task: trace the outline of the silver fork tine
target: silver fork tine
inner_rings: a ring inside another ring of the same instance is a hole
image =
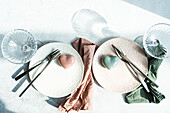
[[[56,55],[53,54],[53,55],[52,54],[47,64],[45,66],[37,76],[35,76],[35,78],[28,84],[28,86],[23,90],[19,96],[20,97],[25,93],[26,90],[33,84],[34,81],[36,80],[46,68],[54,58],[57,56],[61,54],[59,50],[58,53],[56,53]],[[55,57],[54,56],[55,56]]]
[[[124,54],[122,55],[126,56],[126,54],[120,47],[120,51]]]
[[[61,51],[59,50],[57,51],[56,51],[51,55],[55,55]]]
[[[117,55],[120,59],[122,58],[116,49],[115,50],[115,51]]]
[[[61,50],[57,51],[50,56],[50,59],[55,59],[56,57],[61,55],[60,51]]]
[[[56,54],[60,52],[60,50],[57,50],[55,51],[50,55],[51,57],[56,55]]]
[[[49,54],[42,60],[40,60],[42,61],[31,68],[17,76],[15,78],[16,82],[18,80],[31,71],[35,68],[40,65],[47,59],[48,61],[48,58],[54,56],[52,55],[57,55],[58,51],[59,52],[61,51],[57,49],[55,50]]]
[[[56,54],[53,58],[55,59],[55,58],[60,56],[62,54],[60,53]],[[59,50],[59,52],[60,52],[60,51]]]
[[[52,55],[59,51],[57,48],[56,50],[55,50],[48,55]]]

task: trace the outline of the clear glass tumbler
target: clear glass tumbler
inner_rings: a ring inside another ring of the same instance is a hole
[[[16,64],[20,64],[27,63],[33,56],[36,52],[37,48],[37,44],[33,36],[32,35],[32,34],[25,30],[21,29],[16,29],[6,34],[2,41],[1,47],[3,56],[9,61]]]

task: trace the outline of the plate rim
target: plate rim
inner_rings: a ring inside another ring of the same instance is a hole
[[[116,37],[112,38],[108,40],[107,40],[101,44],[97,50],[96,51],[94,55],[92,67],[94,77],[96,81],[99,85],[100,86],[108,91],[110,91],[116,93],[121,93],[121,94],[130,92],[134,90],[139,87],[141,84],[140,82],[136,87],[136,88],[134,88],[128,91],[120,92],[116,91],[112,91],[102,85],[101,84],[97,79],[94,73],[94,62],[95,56],[98,50],[102,45],[111,40],[118,39],[122,39],[134,42],[137,46],[143,50],[143,48],[138,44],[134,41],[123,37]],[[146,54],[145,56],[147,57]],[[144,79],[146,78],[145,76]],[[148,59],[147,60],[148,62]],[[147,62],[147,64],[148,64],[148,63]],[[148,70],[147,71],[148,73]]]
[[[67,94],[60,96],[50,96],[43,93],[36,88],[36,85],[35,87],[33,83],[32,86],[32,87],[39,92],[39,93],[44,95],[48,97],[54,98],[58,98],[65,97],[69,95],[73,92],[79,87],[80,87],[81,84],[83,80],[84,74],[84,64],[82,59],[80,55],[71,45],[61,42],[52,42],[45,44],[41,46],[41,47],[37,49],[37,53],[38,51],[38,50],[44,47],[45,46],[52,44],[62,44],[67,46],[71,48],[72,48],[72,50],[76,52],[78,56],[81,60],[82,66],[82,74],[83,72],[81,80],[79,84],[80,85],[76,85],[78,86],[71,92]],[[29,72],[27,75],[27,81],[30,83],[32,80],[30,76],[31,76]],[[27,63],[27,69],[29,69],[31,60]]]

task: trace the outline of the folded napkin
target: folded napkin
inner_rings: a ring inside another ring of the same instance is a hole
[[[165,98],[165,96],[156,90],[156,88],[153,83],[152,84],[149,80],[145,79],[146,84],[147,83],[149,90],[150,88],[151,93],[148,93],[144,88],[142,85],[138,87],[138,88],[131,92],[127,94],[125,98],[126,102],[130,104],[133,103],[161,103],[159,102]],[[159,59],[152,58],[148,59],[149,61],[149,66],[148,77],[155,81],[157,78],[157,73],[158,69],[161,64],[163,60]]]
[[[75,91],[68,97],[62,102],[58,109],[63,113],[67,113],[67,112],[75,110],[75,111],[84,110],[90,110],[92,109],[93,101],[93,87],[94,81],[93,83],[92,66],[93,56],[95,52],[98,47],[98,46],[94,44],[87,40],[80,38],[78,39],[72,43],[72,45],[78,52],[82,58],[83,59],[84,67],[84,76],[82,81],[80,85],[77,89],[76,91]]]

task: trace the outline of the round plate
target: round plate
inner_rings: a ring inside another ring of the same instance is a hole
[[[111,44],[115,45],[116,47],[120,49],[121,48],[127,55],[130,60],[135,64],[145,73],[149,72],[148,71],[148,61],[144,51],[143,50],[140,46],[133,41],[127,39],[121,38],[115,38],[110,40],[109,40],[102,44],[97,50],[94,57],[93,64],[93,72],[96,79],[101,86],[111,91],[121,93],[126,93],[131,91],[140,86],[140,83],[137,78],[128,66],[123,61],[119,60],[119,63],[113,69],[109,70],[103,66],[102,61],[103,56],[107,55],[112,56],[116,56],[112,47]]]
[[[72,67],[65,69],[61,66],[60,66],[57,58],[52,61],[49,65],[43,72],[35,81],[33,84],[33,85],[38,91],[47,96],[52,97],[62,97],[67,95],[74,91],[80,84],[83,78],[84,71],[84,67],[83,62],[80,56],[76,50],[70,46],[66,44],[60,43],[49,43],[39,48],[35,55],[30,62],[29,67],[30,67],[34,66],[37,62],[41,60],[45,57],[55,49],[59,49],[62,55],[65,54],[70,54],[74,56],[76,60]],[[44,63],[44,64],[40,66],[32,71],[31,71],[29,75],[31,80],[39,73],[46,63]]]

